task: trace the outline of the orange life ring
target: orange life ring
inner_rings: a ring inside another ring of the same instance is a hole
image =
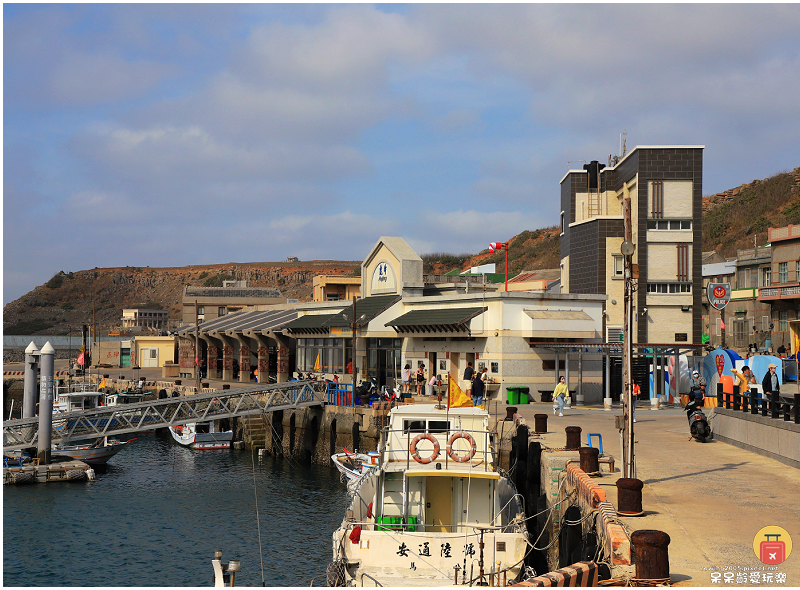
[[[439,456],[440,450],[439,442],[430,434],[424,433],[416,436],[412,441],[410,445],[410,452],[415,461],[421,464],[429,464]],[[432,455],[425,459],[421,458],[417,449],[417,444],[424,439],[429,440],[434,446]]]
[[[452,460],[459,463],[468,461],[472,459],[476,453],[476,443],[473,437],[469,433],[463,432],[456,432],[448,440],[446,449],[447,453]],[[463,438],[469,442],[471,446],[469,453],[465,457],[460,457],[453,451],[453,444],[458,438]]]

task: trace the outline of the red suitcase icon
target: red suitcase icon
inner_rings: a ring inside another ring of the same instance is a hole
[[[764,534],[767,540],[760,543],[760,559],[764,564],[776,565],[782,563],[785,559],[785,542],[778,540],[780,536],[779,534]],[[770,541],[770,537],[775,537],[775,541]]]

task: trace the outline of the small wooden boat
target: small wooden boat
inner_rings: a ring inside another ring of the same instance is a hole
[[[191,423],[180,426],[174,426],[169,428],[170,433],[175,441],[182,445],[195,449],[201,450],[218,449],[229,449],[233,436],[232,430],[222,431],[215,431],[214,421],[199,423]]]
[[[102,465],[107,463],[109,459],[121,451],[128,445],[136,440],[135,438],[122,442],[115,439],[108,439],[108,437],[100,437],[93,443],[66,445],[58,445],[52,448],[51,453],[51,457],[66,457],[86,463],[90,465]]]
[[[344,453],[338,453],[331,456],[332,462],[340,473],[349,480],[357,479],[363,476],[370,471],[378,467],[380,455],[377,451],[371,451],[367,453],[353,453],[343,449]]]

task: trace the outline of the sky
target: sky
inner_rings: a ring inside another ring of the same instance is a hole
[[[619,153],[623,130],[628,150],[637,145],[704,145],[703,193],[710,194],[800,167],[800,4],[7,4],[3,4],[3,304],[9,303],[59,272],[122,266],[152,267],[278,261],[297,255],[302,260],[362,260],[382,235],[402,236],[417,253],[474,253],[522,232],[559,224],[559,182],[567,171]]]

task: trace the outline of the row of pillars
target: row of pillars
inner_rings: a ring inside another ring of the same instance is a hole
[[[55,379],[55,350],[48,340],[40,351],[32,341],[25,351],[25,366],[23,400],[22,419],[35,417],[36,411],[37,397],[39,406],[39,429],[37,453],[40,464],[49,464],[51,459],[51,437]],[[39,376],[39,388],[37,396],[37,376]]]
[[[228,344],[221,347],[210,345],[207,348],[206,378],[234,381],[234,347]],[[253,382],[250,370],[252,348],[242,342],[239,349],[239,368],[238,381],[244,383]],[[288,381],[290,375],[289,368],[289,348],[285,346],[277,346],[277,382],[283,382]],[[262,343],[257,347],[257,366],[259,376],[268,374],[269,368],[269,347]],[[181,367],[194,369],[194,360],[196,356],[196,351],[194,343],[179,347]],[[222,352],[222,371],[217,370],[217,362]]]
[[[655,582],[670,579],[668,549],[670,539],[669,535],[663,531],[643,529],[632,532],[630,538],[633,548],[637,580]],[[633,478],[620,478],[616,481],[617,493],[617,513],[623,516],[638,516],[643,513],[642,500],[643,481]],[[565,429],[566,437],[565,449],[570,450],[578,450],[580,457],[580,469],[588,474],[599,473],[599,447],[581,447],[581,427],[568,425]],[[535,433],[547,433],[547,414],[535,414]]]

